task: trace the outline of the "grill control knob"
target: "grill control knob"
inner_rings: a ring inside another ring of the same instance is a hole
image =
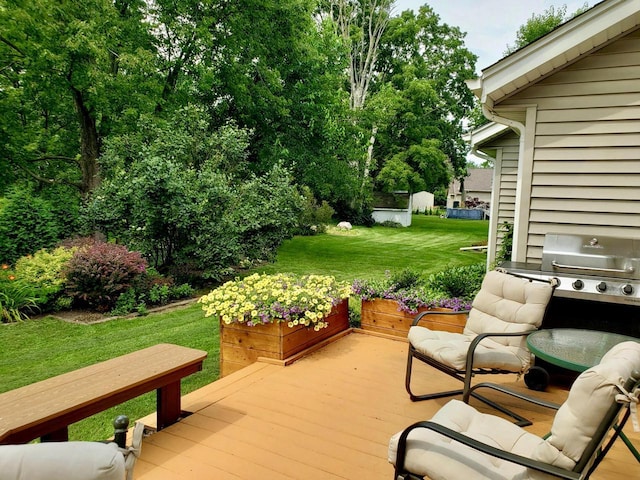
[[[584,287],[584,283],[582,280],[578,279],[572,283],[573,288],[576,290],[582,290]]]
[[[632,294],[634,290],[632,285],[628,284],[625,284],[621,289],[623,294],[626,295],[630,295]]]
[[[605,282],[601,282],[596,285],[596,290],[601,293],[606,291],[607,289],[607,285]]]

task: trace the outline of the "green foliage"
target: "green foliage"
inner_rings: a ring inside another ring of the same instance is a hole
[[[14,272],[10,270],[8,265],[3,264],[0,269],[0,323],[16,322],[28,318],[28,315],[37,310],[36,296],[34,294],[33,290],[29,284],[18,279]]]
[[[335,212],[335,211],[324,199],[319,205],[309,187],[302,187],[303,199],[304,203],[299,218],[297,227],[295,233],[301,235],[312,235],[320,233],[324,233]]]
[[[302,206],[302,199],[297,190],[291,185],[292,180],[288,171],[280,166],[276,166],[262,177],[255,177],[241,184],[235,189],[232,205],[225,211],[223,224],[231,227],[231,232],[234,236],[232,242],[239,255],[231,265],[244,261],[256,262],[273,260],[279,246],[284,239],[292,237],[297,225]],[[208,248],[209,244],[199,244],[200,251]],[[215,241],[215,237],[209,237],[208,242]]]
[[[52,250],[42,249],[33,254],[22,257],[16,262],[15,269],[16,277],[22,281],[29,284],[34,288],[34,292],[38,298],[37,302],[44,312],[53,308],[64,290],[66,281],[65,270],[73,254],[76,248],[59,247]]]
[[[423,281],[421,274],[416,270],[410,268],[406,268],[398,272],[393,273],[390,277],[390,283],[394,290],[404,290],[413,288],[419,286]]]
[[[147,266],[146,262],[138,252],[129,251],[125,246],[101,242],[97,242],[92,245],[76,250],[68,264],[67,273],[67,292],[77,302],[82,305],[87,305],[99,311],[107,311],[114,306],[119,296],[130,288],[137,278],[144,273]]]
[[[124,316],[136,311],[139,305],[143,304],[138,299],[137,291],[133,288],[129,288],[118,297],[115,305],[110,312],[111,315],[116,316]]]
[[[423,140],[418,144],[411,145],[408,149],[396,155],[386,163],[375,180],[385,191],[406,190],[413,192],[424,190],[433,191],[442,185],[448,185],[452,173],[448,165],[448,159],[440,147],[440,142],[436,140]]]
[[[471,300],[480,288],[483,279],[486,272],[486,267],[484,263],[473,264],[473,265],[449,267],[430,275],[428,281],[430,288],[442,292],[447,296],[458,297]]]
[[[0,91],[7,94],[0,97],[0,132],[9,140],[0,147],[0,157],[7,160],[12,168],[19,167],[21,173],[44,183],[56,183],[73,185],[85,194],[99,182],[99,159],[101,140],[112,131],[127,125],[125,112],[134,117],[138,111],[155,108],[154,95],[160,91],[158,70],[148,61],[153,52],[153,40],[143,2],[113,2],[98,0],[83,2],[59,2],[48,0],[35,0],[28,2],[8,0],[0,11],[0,29],[3,33],[3,40],[0,44],[0,59],[3,73],[0,77]]]
[[[149,268],[145,273],[141,275],[134,281],[134,285],[119,296],[110,314],[116,316],[124,316],[136,311],[139,315],[148,314],[148,307],[154,307],[168,304],[172,301],[192,297],[194,296],[195,290],[188,283],[176,285],[171,277],[165,277],[156,272],[153,268]]]
[[[0,210],[0,258],[4,262],[13,263],[19,258],[43,248],[48,248],[54,245],[60,238],[61,227],[58,222],[51,203],[34,195],[27,189],[16,189],[6,196],[7,201]]]
[[[508,55],[540,38],[553,30],[561,24],[567,21],[585,11],[589,8],[588,3],[586,3],[572,14],[566,16],[567,8],[567,4],[563,5],[557,8],[552,5],[541,14],[532,14],[525,24],[521,25],[516,34],[516,39],[513,46],[508,46],[504,54]]]
[[[403,191],[416,192],[424,189],[424,183],[419,174],[408,164],[404,161],[405,154],[398,154],[385,163],[384,167],[380,171],[376,179],[376,183],[381,190],[385,192],[391,193],[395,191]]]
[[[463,124],[475,105],[474,97],[464,81],[476,77],[475,67],[476,57],[464,44],[465,33],[456,27],[445,24],[429,5],[424,4],[417,12],[406,10],[390,21],[381,42],[379,60],[377,68],[380,73],[379,85],[390,85],[394,96],[393,113],[388,107],[385,111],[392,114],[389,120],[381,124],[375,152],[377,158],[386,162],[413,146],[420,146],[425,138],[440,141],[438,147],[449,160],[455,172],[463,171],[466,160],[467,147],[462,140]],[[430,180],[426,178],[428,191],[434,191],[436,187],[448,185],[448,181],[439,173]],[[416,172],[425,172],[408,162]]]
[[[260,176],[247,173],[242,163],[249,132],[229,124],[212,134],[207,133],[207,123],[203,110],[195,107],[183,110],[183,115],[164,125],[141,124],[140,134],[120,137],[107,147],[105,162],[111,167],[112,173],[95,192],[87,206],[86,215],[90,225],[134,249],[141,251],[158,270],[171,271],[178,281],[192,281],[172,267],[180,265],[207,278],[219,278],[229,273],[229,268],[239,264],[271,259],[282,240],[292,235],[301,207],[301,198],[291,181],[290,173],[278,165]],[[220,166],[233,163],[237,177],[224,173]],[[214,156],[209,149],[187,148],[202,141],[216,150]]]
[[[506,221],[502,224],[500,229],[503,233],[499,249],[496,255],[496,263],[499,264],[504,261],[510,261],[512,252],[514,229],[514,225]]]

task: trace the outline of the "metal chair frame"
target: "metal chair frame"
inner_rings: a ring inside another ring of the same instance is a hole
[[[620,435],[630,415],[630,409],[625,405],[614,400],[610,408],[603,418],[587,447],[573,469],[569,471],[546,463],[499,449],[473,439],[434,422],[426,421],[418,422],[405,429],[399,439],[394,476],[394,480],[420,480],[424,478],[405,470],[404,466],[407,438],[410,432],[418,428],[425,428],[436,432],[486,454],[548,474],[557,478],[568,479],[582,479],[587,480],[599,465]],[[624,385],[625,390],[631,392],[640,387],[640,372],[634,371],[631,377],[627,379]],[[607,436],[611,430],[613,432],[607,441]],[[624,414],[620,414],[624,406]]]
[[[405,387],[412,401],[420,401],[462,394],[462,399],[465,403],[469,403],[469,398],[473,397],[513,418],[516,425],[523,426],[531,425],[531,421],[474,391],[479,388],[489,388],[527,401],[538,405],[550,408],[558,408],[557,404],[544,401],[524,394],[494,383],[484,382],[472,386],[472,377],[476,375],[499,374],[513,374],[518,372],[500,369],[473,368],[474,351],[483,339],[493,337],[526,337],[530,332],[526,332],[500,333],[483,333],[476,336],[472,341],[467,352],[466,361],[464,370],[456,369],[440,362],[418,351],[409,343],[408,355],[405,379]],[[463,382],[463,389],[417,395],[411,390],[411,379],[413,363],[413,357]],[[412,322],[412,326],[418,325],[422,319],[429,315],[448,315],[469,314],[469,311],[457,312],[437,312],[427,311],[417,315]],[[548,283],[555,289],[556,284],[554,279],[538,279],[502,271],[518,278]],[[545,308],[549,309],[549,303]]]

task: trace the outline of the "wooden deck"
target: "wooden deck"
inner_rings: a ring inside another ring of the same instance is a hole
[[[142,455],[136,464],[134,478],[138,480],[191,479],[257,479],[274,480],[308,479],[329,480],[362,478],[390,480],[393,476],[392,466],[387,462],[387,444],[391,435],[416,421],[430,418],[448,399],[411,403],[404,389],[404,375],[407,347],[405,342],[359,333],[352,333],[287,367],[259,362],[183,397],[183,407],[194,414],[167,428],[146,438],[143,444]],[[622,442],[618,441],[592,479],[640,478],[640,466]],[[554,413],[496,393],[496,397],[535,422],[526,429],[541,435],[548,431]],[[425,392],[459,387],[461,383],[426,366],[419,366],[425,370],[421,380]],[[540,396],[560,403],[567,392],[556,388]],[[625,431],[634,443],[640,447],[640,435],[632,432],[630,421]],[[513,376],[501,376],[508,384],[527,389]],[[475,400],[472,405],[490,412]]]

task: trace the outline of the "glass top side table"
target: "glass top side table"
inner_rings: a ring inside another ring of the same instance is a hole
[[[558,329],[537,330],[528,335],[527,340],[528,347],[535,356],[551,364],[578,372],[582,372],[599,363],[604,354],[614,346],[625,341],[631,341],[640,342],[640,338],[607,332],[579,329],[556,328]],[[619,436],[640,463],[640,453],[621,430]]]
[[[640,342],[638,338],[607,332],[588,330],[559,328],[538,330],[532,333],[527,337],[527,344],[531,352],[537,357],[551,364],[577,372],[582,372],[599,363],[605,353],[617,344],[626,341],[633,341]]]

